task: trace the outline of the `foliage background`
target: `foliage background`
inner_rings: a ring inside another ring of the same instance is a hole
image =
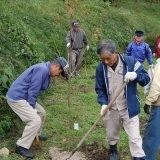
[[[120,53],[125,53],[125,49],[129,42],[133,40],[134,30],[143,30],[145,33],[144,39],[151,47],[154,53],[154,44],[156,37],[160,35],[160,23],[159,19],[160,11],[160,5],[159,0],[144,0],[140,1],[132,0],[115,0],[111,1],[103,0],[38,0],[31,1],[17,0],[1,0],[0,5],[0,87],[0,138],[4,138],[2,144],[13,147],[16,140],[6,142],[6,137],[10,136],[10,130],[13,135],[16,134],[20,134],[23,124],[19,122],[16,115],[11,110],[6,103],[5,96],[8,88],[13,80],[23,71],[32,64],[44,61],[48,61],[58,56],[68,57],[66,48],[65,39],[67,33],[70,29],[71,21],[75,19],[80,22],[80,26],[85,31],[90,43],[90,49],[84,56],[82,75],[81,79],[71,81],[71,108],[67,109],[67,104],[68,84],[62,80],[57,79],[53,80],[50,89],[39,98],[39,100],[45,107],[48,113],[48,118],[46,124],[45,132],[50,135],[54,134],[55,138],[52,138],[54,144],[66,149],[67,148],[73,148],[90,126],[95,121],[95,117],[99,115],[99,106],[96,101],[96,96],[94,90],[94,81],[89,78],[89,76],[93,75],[96,67],[99,61],[98,57],[96,53],[97,46],[102,39],[113,39],[117,44],[117,48]],[[92,143],[94,138],[95,142],[104,139],[104,128],[101,135],[101,131],[93,133],[86,143]],[[71,130],[72,123],[75,119],[75,118],[83,123],[81,132],[75,132]],[[121,150],[124,146],[127,151],[126,138],[124,135],[124,140],[120,144]],[[74,140],[61,138],[74,134]],[[143,90],[139,90],[142,100],[142,107],[144,101]],[[145,120],[146,116],[142,112],[141,115]],[[60,136],[55,136],[60,134],[64,133]],[[103,146],[104,140],[100,146]],[[77,113],[77,108],[79,112]]]

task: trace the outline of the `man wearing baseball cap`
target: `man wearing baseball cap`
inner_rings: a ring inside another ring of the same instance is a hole
[[[153,67],[153,63],[152,52],[148,44],[143,40],[144,32],[140,30],[136,30],[134,36],[134,40],[130,43],[129,44],[126,50],[126,54],[127,56],[131,56],[133,57],[143,65],[144,65],[145,58],[146,60],[147,58],[150,67],[152,68]]]
[[[66,47],[71,49],[70,57],[71,67],[71,75],[81,76],[79,74],[82,66],[83,54],[84,43],[86,46],[86,50],[89,50],[89,46],[87,38],[85,33],[84,30],[79,28],[79,24],[78,21],[74,20],[71,24],[72,28],[68,33],[66,37],[66,45],[67,43]]]
[[[48,138],[46,136],[42,135],[42,130],[46,117],[46,112],[43,107],[39,104],[37,102],[38,95],[42,92],[44,92],[49,86],[50,82],[50,78],[62,75],[65,78],[67,78],[67,70],[69,66],[67,61],[64,57],[59,57],[51,61],[36,64],[30,67],[23,72],[11,85],[6,95],[7,102],[13,111],[20,117],[22,121],[26,123],[23,133],[21,137],[17,142],[15,152],[27,158],[34,158],[34,155],[29,149],[32,144],[32,143],[36,136],[37,134],[38,136],[41,141],[45,140]]]

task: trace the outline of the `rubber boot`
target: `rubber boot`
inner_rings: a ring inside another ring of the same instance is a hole
[[[109,160],[118,160],[118,155],[117,148],[117,144],[113,145],[110,145],[110,155]]]

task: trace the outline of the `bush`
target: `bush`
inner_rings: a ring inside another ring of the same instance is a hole
[[[11,130],[12,126],[12,122],[10,117],[9,116],[5,116],[4,118],[3,116],[3,120],[0,120],[0,134],[1,138],[0,136],[1,139],[4,135],[5,137],[5,134]]]

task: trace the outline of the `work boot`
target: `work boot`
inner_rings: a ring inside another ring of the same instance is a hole
[[[111,153],[110,154],[109,160],[118,160],[118,154],[115,152]]]
[[[144,160],[144,157],[133,157],[133,160]]]
[[[29,158],[33,159],[35,156],[32,152],[25,148],[20,146],[16,145],[15,151],[16,153],[21,155],[27,158]]]
[[[48,139],[47,138],[45,135],[40,135],[38,136],[40,141],[44,141]]]
[[[109,160],[118,160],[117,146],[117,144],[113,145],[110,145],[110,155]]]

